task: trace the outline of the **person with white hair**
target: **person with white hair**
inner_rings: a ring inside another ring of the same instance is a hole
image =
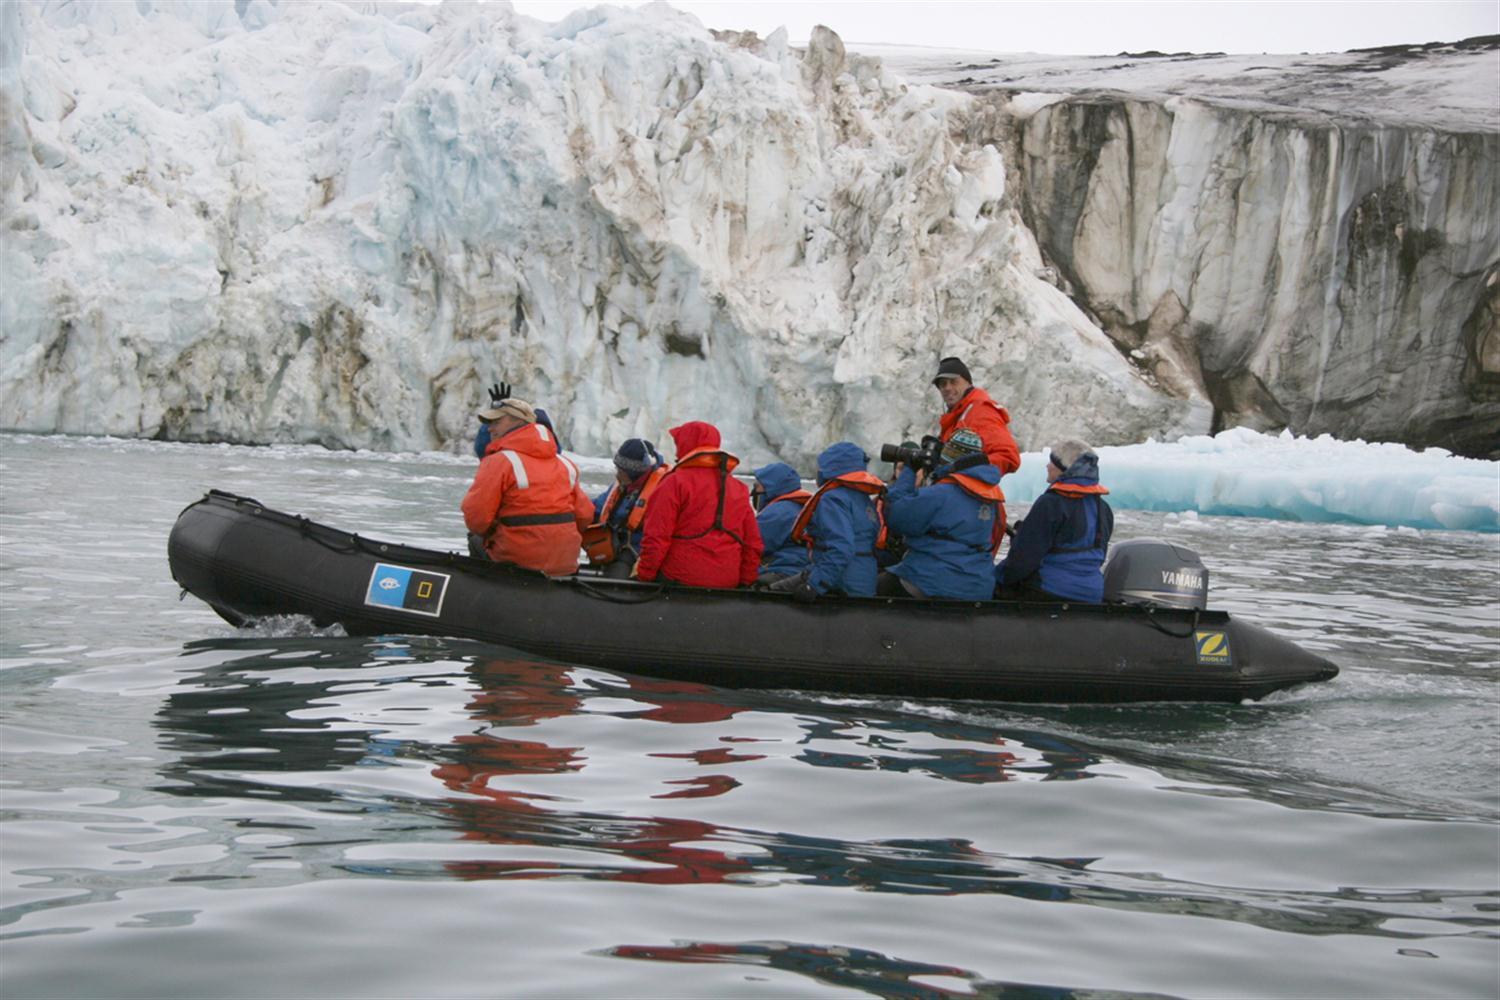
[[[1103,497],[1109,491],[1099,483],[1098,456],[1086,443],[1075,439],[1064,439],[1051,447],[1047,475],[1049,485],[1017,526],[1007,556],[996,567],[997,598],[1103,602],[1102,569],[1113,527],[1113,512]]]

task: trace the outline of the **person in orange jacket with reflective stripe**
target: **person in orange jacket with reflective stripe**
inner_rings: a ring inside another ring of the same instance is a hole
[[[979,435],[989,462],[1003,474],[1014,473],[1020,467],[1020,452],[1010,431],[1008,410],[996,403],[983,389],[975,387],[966,365],[956,356],[941,359],[933,384],[939,391],[946,409],[940,420],[940,438],[946,444],[959,429],[967,428]]]
[[[510,397],[477,414],[488,430],[490,440],[473,482],[461,504],[467,529],[483,540],[483,549],[490,559],[558,576],[574,573],[578,567],[582,528],[593,520],[593,503],[578,485],[578,469],[559,453],[555,440],[546,428],[537,423],[534,408],[526,401]]]
[[[647,509],[636,576],[645,581],[661,579],[688,586],[726,588],[750,585],[756,581],[763,544],[746,486],[730,475],[739,460],[721,448],[719,431],[707,422],[693,421],[670,429],[679,458],[656,490]]]

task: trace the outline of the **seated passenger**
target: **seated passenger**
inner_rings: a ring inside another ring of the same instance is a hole
[[[869,458],[857,445],[842,441],[827,448],[819,455],[817,480],[820,488],[804,505],[793,526],[790,537],[793,544],[811,542],[810,569],[775,583],[769,589],[810,601],[823,594],[838,593],[854,596],[871,596],[875,593],[876,569],[875,550],[884,533],[877,501],[885,492],[885,483],[865,469]]]
[[[1098,603],[1103,601],[1102,569],[1113,527],[1113,511],[1101,497],[1109,491],[1098,483],[1098,457],[1086,443],[1069,439],[1052,446],[1047,475],[1050,484],[1017,527],[1006,558],[995,568],[1000,597],[1079,601]]]
[[[564,450],[561,442],[546,411],[538,406],[533,409],[535,423],[546,429],[551,436],[556,450],[559,454]],[[512,395],[512,385],[505,382],[497,382],[488,390],[491,409],[497,408]],[[474,449],[476,456],[482,460],[486,453],[490,439],[488,425],[482,424],[480,432],[475,436]]]
[[[805,544],[791,542],[790,534],[799,513],[812,494],[801,488],[801,479],[792,467],[784,463],[773,463],[753,471],[756,482],[751,494],[764,547],[761,559],[761,570],[757,583],[768,585],[786,577],[795,575],[810,567],[809,553]]]
[[[593,499],[594,520],[584,531],[584,545],[591,565],[610,567],[609,575],[628,576],[639,555],[643,523],[649,499],[667,472],[665,464],[652,442],[633,437],[622,443],[615,453],[616,482]]]
[[[488,558],[555,575],[567,575],[576,571],[581,540],[580,528],[592,521],[593,504],[578,485],[578,469],[559,454],[551,434],[535,422],[535,411],[528,402],[510,396],[478,414],[483,426],[480,432],[488,441],[473,483],[461,503],[465,524]]]
[[[730,474],[739,460],[721,448],[719,431],[708,423],[693,421],[670,430],[679,458],[662,479],[647,508],[635,576],[646,581],[659,579],[688,586],[726,588],[754,583],[758,574],[762,543],[747,488]]]
[[[905,466],[888,491],[886,520],[891,531],[904,537],[906,556],[882,575],[878,591],[883,595],[980,600],[991,599],[994,589],[994,556],[1003,537],[1004,497],[999,487],[1000,471],[989,462],[981,437],[970,429],[959,429],[946,443],[941,454],[944,463],[933,470],[930,480]]]

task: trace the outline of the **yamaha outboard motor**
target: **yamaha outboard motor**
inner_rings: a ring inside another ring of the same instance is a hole
[[[1209,575],[1198,554],[1190,549],[1159,539],[1134,539],[1111,546],[1111,552],[1104,569],[1104,602],[1200,610],[1206,608]]]

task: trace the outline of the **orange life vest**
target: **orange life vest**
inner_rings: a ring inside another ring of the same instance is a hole
[[[828,491],[838,488],[848,488],[874,497],[878,522],[876,546],[879,550],[886,548],[888,534],[884,508],[884,500],[887,484],[878,477],[866,471],[857,471],[840,475],[828,480],[803,503],[803,507],[790,532],[790,540],[808,545],[812,549],[812,540],[806,535],[806,530],[822,498]]]
[[[1053,482],[1048,488],[1049,491],[1058,493],[1064,496],[1076,498],[1091,496],[1105,495],[1109,493],[1108,489],[1099,484],[1086,485],[1061,482]]]
[[[939,478],[939,482],[949,480],[965,492],[978,500],[995,504],[996,512],[995,522],[992,528],[990,549],[992,554],[997,553],[1005,535],[1006,523],[1005,497],[1000,485],[987,483],[961,472],[954,472]]]
[[[786,501],[795,503],[800,506],[804,505],[810,500],[813,494],[805,489],[797,489],[783,494],[768,501],[763,509],[768,508],[774,503]]]
[[[616,534],[609,522],[614,511],[626,494],[617,481],[610,488],[598,518],[583,530],[583,545],[591,565],[603,565],[612,562],[619,554],[616,543]],[[645,517],[648,501],[670,470],[664,466],[657,466],[648,475],[637,496],[635,504],[627,516],[625,527],[626,542],[639,529]]]

